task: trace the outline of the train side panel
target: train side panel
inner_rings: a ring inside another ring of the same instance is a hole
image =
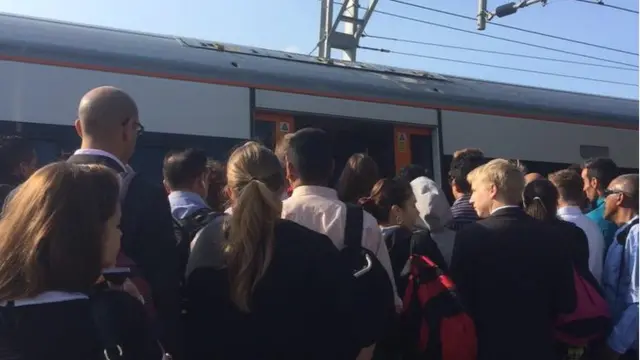
[[[135,99],[139,107],[141,121],[149,132],[245,139],[250,138],[250,97],[248,88],[209,84],[76,69],[40,65],[6,61],[0,61],[0,120],[7,121],[42,124],[72,125],[76,118],[77,106],[82,95],[92,88],[104,85],[110,85],[122,88]]]
[[[638,130],[631,130],[583,125],[576,123],[565,123],[486,115],[448,111],[442,111],[443,151],[448,156],[460,148],[473,147],[482,149],[488,157],[498,157],[534,161],[570,164],[584,162],[588,150],[583,147],[600,147],[608,149],[608,156],[620,166],[628,168],[637,168],[639,159],[637,150],[639,135]]]

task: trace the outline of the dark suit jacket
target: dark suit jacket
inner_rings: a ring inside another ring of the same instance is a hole
[[[122,251],[137,264],[151,287],[152,295],[162,330],[162,338],[168,350],[176,354],[179,339],[180,297],[179,289],[180,277],[176,247],[176,242],[170,208],[166,194],[160,187],[148,183],[140,176],[135,176],[130,184],[122,209],[121,227],[123,232],[122,243]],[[120,173],[126,171],[118,163],[108,157],[92,155],[72,155],[67,161],[71,163],[82,164],[101,164],[111,168]]]
[[[462,300],[475,322],[478,339],[478,360],[533,360],[552,359],[554,355],[553,324],[557,314],[571,311],[575,306],[575,294],[573,286],[571,260],[566,247],[555,228],[530,217],[519,208],[505,208],[497,211],[490,217],[469,225],[457,233],[451,267],[451,275],[457,286]]]

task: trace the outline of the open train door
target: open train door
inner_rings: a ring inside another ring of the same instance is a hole
[[[265,112],[256,112],[254,117],[253,132],[253,139],[259,142],[273,150],[282,137],[283,137],[288,133],[294,133],[294,119],[292,115],[286,114],[281,114]]]
[[[402,126],[394,126],[394,146],[396,174],[404,167],[411,164],[419,165],[423,167],[428,171],[429,177],[434,178],[433,142],[431,130],[427,128]]]

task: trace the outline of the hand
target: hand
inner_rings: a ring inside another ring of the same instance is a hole
[[[130,279],[126,279],[123,283],[122,285],[117,285],[110,282],[108,283],[110,288],[116,290],[127,292],[130,295],[139,300],[142,304],[146,304],[144,298],[136,286]]]

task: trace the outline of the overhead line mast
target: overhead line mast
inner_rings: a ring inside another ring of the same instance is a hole
[[[487,10],[487,0],[478,0],[477,29],[481,31],[485,30],[487,22],[491,20],[494,16],[500,17],[504,17],[516,13],[520,9],[538,3],[542,3],[542,6],[546,6],[547,0],[525,0],[518,2],[511,2],[497,7],[493,13]]]
[[[318,48],[318,54],[320,58],[330,59],[332,49],[338,49],[344,52],[343,59],[349,61],[356,61],[357,51],[359,45],[359,41],[363,34],[366,26],[372,15],[379,0],[371,0],[369,5],[361,19],[359,16],[360,5],[359,0],[345,0],[342,4],[337,16],[334,21],[333,11],[334,5],[334,0],[321,0],[321,7],[320,30]],[[340,23],[344,23],[344,31],[338,31],[338,27]]]

